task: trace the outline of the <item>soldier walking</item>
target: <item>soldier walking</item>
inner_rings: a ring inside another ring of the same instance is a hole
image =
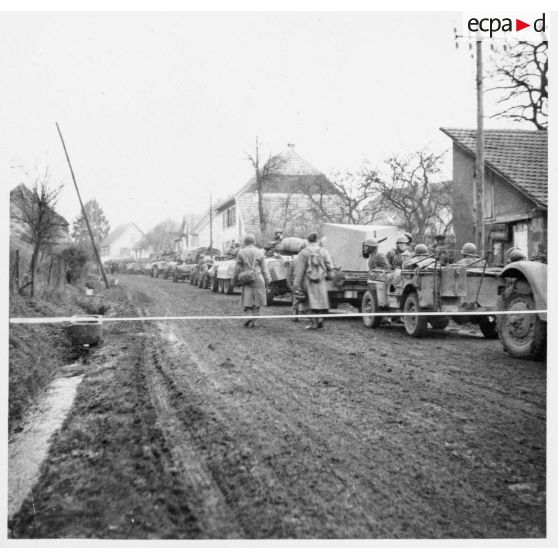
[[[329,253],[323,248],[318,245],[318,234],[314,232],[308,235],[306,247],[297,255],[295,266],[294,287],[295,291],[305,291],[307,299],[301,305],[306,312],[313,314],[327,313],[329,309],[329,301],[326,280],[327,274],[333,270],[333,264]],[[306,329],[323,329],[324,318],[313,318],[311,325],[307,326]]]
[[[265,261],[263,251],[255,246],[255,237],[252,235],[247,235],[244,239],[244,247],[240,248],[236,257],[236,263],[234,273],[232,279],[232,285],[236,286],[240,272],[246,272],[253,270],[254,277],[252,281],[243,283],[242,287],[241,304],[245,312],[259,317],[261,307],[267,305],[266,298],[266,289],[270,282],[270,278]],[[243,325],[246,327],[255,327],[255,319],[249,319]]]

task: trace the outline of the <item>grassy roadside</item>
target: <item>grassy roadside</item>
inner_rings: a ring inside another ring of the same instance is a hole
[[[105,340],[102,346],[91,353],[73,405],[61,429],[55,434],[47,459],[43,464],[40,477],[33,490],[9,525],[11,538],[98,538],[102,539],[155,538],[200,538],[200,532],[187,504],[189,496],[181,486],[166,442],[157,424],[156,415],[148,391],[143,364],[143,323],[113,324],[105,325]],[[112,305],[123,313],[134,313],[127,302],[124,290],[117,287],[107,293]]]
[[[62,327],[58,324],[10,324],[9,329],[9,412],[8,419],[10,432],[18,429],[21,420],[27,408],[54,378],[58,369],[67,363],[69,348]],[[73,315],[85,312],[77,303],[80,299],[80,290],[69,285],[64,293],[52,292],[32,299],[12,294],[9,301],[9,309],[10,317],[39,317]]]

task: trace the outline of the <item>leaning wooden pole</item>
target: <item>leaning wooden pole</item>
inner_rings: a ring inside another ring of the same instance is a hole
[[[72,178],[77,194],[84,218],[91,240],[96,259],[100,268],[101,272],[106,288],[109,288],[109,283],[97,249],[87,214],[83,204],[74,173],[66,147],[60,128],[56,121],[56,126],[62,143],[65,154],[70,170]]]

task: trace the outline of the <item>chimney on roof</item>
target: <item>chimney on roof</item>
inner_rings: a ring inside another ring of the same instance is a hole
[[[291,143],[289,143],[287,144],[289,148],[295,148],[295,144]]]

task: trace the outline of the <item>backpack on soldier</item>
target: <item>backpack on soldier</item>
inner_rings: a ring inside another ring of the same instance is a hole
[[[316,283],[321,281],[325,279],[326,275],[326,267],[322,257],[319,252],[311,252],[308,257],[308,260],[306,272],[306,276],[310,282]]]

